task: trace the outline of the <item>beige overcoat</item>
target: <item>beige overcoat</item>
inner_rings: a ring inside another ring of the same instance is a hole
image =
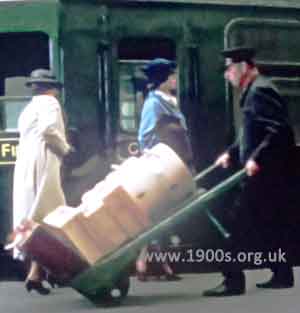
[[[50,212],[59,206],[65,204],[65,199],[61,184],[60,171],[62,156],[68,153],[70,148],[65,135],[65,129],[62,112],[59,102],[55,97],[46,95],[33,96],[31,101],[24,109],[19,118],[18,125],[20,134],[20,138],[14,174],[13,199],[13,221],[14,229],[18,226],[23,219],[32,219],[37,222],[41,222],[44,217]]]

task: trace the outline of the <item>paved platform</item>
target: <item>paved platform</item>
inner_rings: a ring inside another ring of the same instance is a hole
[[[0,289],[1,312],[10,313],[22,313],[26,312],[39,313],[80,313],[97,312],[102,311],[109,312],[136,313],[134,312],[156,313],[160,312],[167,313],[195,313],[199,312],[208,313],[299,313],[300,307],[300,268],[294,268],[295,273],[296,283],[295,288],[278,290],[263,290],[255,288],[255,283],[266,280],[271,275],[268,270],[247,271],[247,293],[242,296],[238,296],[223,298],[206,298],[202,297],[202,291],[208,288],[213,287],[221,280],[221,274],[190,274],[182,275],[183,279],[177,282],[154,281],[146,282],[139,282],[135,278],[131,278],[131,288],[128,296],[120,307],[106,308],[99,308],[95,307],[86,299],[71,288],[62,288],[54,289],[50,296],[41,296],[34,293],[28,294],[25,290],[22,282],[0,282]]]

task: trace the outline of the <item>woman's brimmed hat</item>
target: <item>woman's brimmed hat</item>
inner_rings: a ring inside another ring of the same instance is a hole
[[[158,85],[166,80],[170,74],[174,73],[176,69],[176,62],[167,59],[161,58],[156,58],[151,61],[146,65],[142,68],[143,72],[145,73],[148,78],[149,82],[153,83],[156,85]]]
[[[45,69],[37,69],[33,71],[32,71],[30,75],[30,77],[25,84],[27,87],[31,87],[33,84],[44,85],[49,85],[58,88],[62,88],[63,84],[59,81],[56,78],[52,71]]]

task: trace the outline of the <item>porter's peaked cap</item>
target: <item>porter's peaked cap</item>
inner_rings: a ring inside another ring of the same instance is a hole
[[[229,58],[233,61],[231,62],[237,63],[239,62],[252,60],[255,56],[256,55],[256,51],[254,48],[250,47],[235,47],[231,48],[228,48],[221,51],[222,56],[226,58]]]

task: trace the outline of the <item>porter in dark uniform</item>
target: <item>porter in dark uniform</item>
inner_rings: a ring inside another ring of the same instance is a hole
[[[287,164],[295,145],[294,136],[288,117],[287,106],[270,80],[260,74],[253,60],[256,51],[251,48],[240,47],[225,50],[221,53],[226,59],[225,79],[241,91],[240,108],[242,115],[242,123],[239,138],[228,150],[217,159],[216,163],[226,168],[234,161],[238,161],[246,170],[248,177],[241,187],[240,208],[242,212],[249,212],[253,222],[253,229],[259,233],[261,240],[268,251],[283,248],[285,232],[288,226],[286,216],[288,215],[286,202],[288,195],[288,182],[292,175]],[[204,296],[225,296],[241,294],[245,293],[245,277],[240,267],[232,265],[229,271],[222,267],[224,278],[222,284],[213,289],[204,292]],[[294,283],[292,268],[288,264],[284,263],[274,263],[271,267],[273,275],[270,281],[256,285],[260,288],[285,288],[292,287]],[[232,242],[239,241],[237,236]]]

